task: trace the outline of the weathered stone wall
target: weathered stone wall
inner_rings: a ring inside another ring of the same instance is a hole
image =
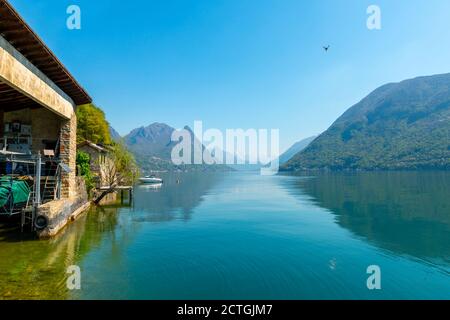
[[[85,145],[78,148],[78,151],[81,151],[87,153],[90,157],[90,168],[92,173],[100,175],[100,162],[101,164],[100,157],[101,153],[99,151],[95,150],[91,147]]]
[[[42,152],[45,147],[43,140],[52,140],[57,141],[59,138],[62,120],[59,116],[44,108],[39,108],[37,109],[28,109],[6,112],[4,114],[4,122],[13,122],[17,121],[23,124],[30,125],[32,126],[32,152],[35,153]]]
[[[48,220],[48,227],[38,232],[39,237],[46,238],[54,236],[59,232],[71,221],[76,219],[78,215],[85,211],[89,206],[90,204],[88,200],[84,178],[80,177],[76,177],[74,184],[74,191],[77,196],[69,199],[63,199],[49,202],[39,207],[38,215],[44,215]]]
[[[76,139],[77,122],[75,113],[73,112],[72,118],[69,120],[64,120],[62,123],[60,135],[60,158],[61,162],[67,165],[71,169],[71,173],[62,172],[62,183],[61,194],[63,198],[74,198],[77,194],[75,177],[76,179],[76,154],[77,150]]]
[[[90,156],[90,168],[92,172],[96,179],[97,187],[103,187],[107,186],[111,183],[109,175],[110,171],[114,168],[114,163],[109,153],[105,152],[100,152],[91,147],[87,145],[85,145],[78,148],[78,151],[82,151],[86,153]]]

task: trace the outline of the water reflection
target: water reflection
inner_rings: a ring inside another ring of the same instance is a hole
[[[307,193],[315,204],[329,210],[336,215],[337,223],[358,236],[363,238],[380,247],[396,253],[405,254],[430,261],[438,260],[450,264],[450,172],[404,172],[374,173],[348,173],[320,174],[313,177],[296,179],[294,183],[297,194],[303,196]]]
[[[49,241],[36,241],[14,237],[10,231],[0,232],[0,298],[39,299],[217,299],[369,298],[448,298],[449,286],[448,282],[450,249],[450,173],[384,173],[324,174],[313,177],[296,177],[288,176],[262,177],[255,174],[234,173],[226,175],[184,174],[163,177],[165,182],[161,187],[137,186],[135,192],[134,207],[112,206],[95,208],[71,225],[56,238]],[[383,266],[383,290],[377,294],[366,289],[366,266],[373,263]],[[70,292],[66,289],[67,266],[79,265],[82,271],[82,291]]]
[[[171,174],[163,175],[164,183],[161,185],[148,185],[144,184],[136,186],[133,206],[135,211],[134,220],[142,222],[163,222],[178,219],[187,221],[191,219],[193,211],[203,200],[204,195],[223,178],[223,173],[181,173],[179,174]]]
[[[68,291],[66,284],[67,276],[66,271],[69,266],[76,265],[86,269],[84,263],[89,255],[104,252],[108,255],[107,263],[98,267],[114,269],[125,264],[123,254],[134,241],[135,237],[143,226],[142,221],[160,222],[178,219],[189,220],[193,211],[202,201],[203,197],[220,179],[220,174],[203,175],[193,174],[165,175],[163,185],[144,185],[136,187],[134,204],[133,208],[116,205],[94,207],[87,213],[81,216],[75,223],[71,224],[57,236],[49,240],[39,241],[33,236],[21,234],[17,227],[17,221],[0,221],[0,299],[76,299],[80,293]],[[88,269],[95,269],[95,266],[88,265]]]
[[[118,208],[110,207],[108,208],[94,208],[87,214],[82,215],[76,223],[71,224],[56,237],[45,241],[36,241],[28,236],[23,237],[13,228],[1,228],[2,232],[0,251],[0,298],[29,299],[67,299],[71,297],[66,285],[66,269],[72,265],[78,265],[91,250],[99,246],[105,234],[114,233],[117,224]]]

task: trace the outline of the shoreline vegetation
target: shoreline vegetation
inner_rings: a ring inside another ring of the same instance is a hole
[[[281,171],[300,171],[304,170],[323,171],[343,171],[352,170],[361,171],[444,170],[450,170],[450,73],[432,76],[420,77],[382,86],[374,91],[358,103],[349,109],[334,122],[332,126],[318,137],[306,148],[295,156],[282,166]]]
[[[110,126],[106,119],[105,113],[99,108],[92,104],[88,104],[77,107],[77,143],[88,141],[107,150],[107,156],[94,161],[103,162],[94,164],[90,157],[90,155],[82,151],[77,150],[77,166],[79,174],[85,178],[88,194],[91,194],[92,202],[96,205],[100,204],[103,199],[115,191],[117,187],[125,185],[133,185],[139,175],[139,169],[133,155],[121,141],[116,141],[111,138]],[[101,177],[95,177],[91,170],[92,165],[99,165]],[[100,187],[107,186],[97,191],[96,180],[100,180]]]

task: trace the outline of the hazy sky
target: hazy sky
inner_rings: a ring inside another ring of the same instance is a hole
[[[310,1],[290,0],[112,0],[9,0],[93,97],[96,104],[104,109],[112,126],[122,134],[128,133],[131,129],[157,122],[164,122],[177,128],[193,124],[194,120],[203,120],[205,128],[279,128],[283,150],[299,139],[323,132],[348,108],[380,85],[417,76],[450,72],[450,43],[447,38],[450,28],[450,1],[446,0],[371,0]],[[382,12],[382,30],[371,31],[366,28],[366,8],[372,4],[380,5]],[[66,26],[66,8],[72,4],[80,5],[82,15],[82,30],[68,30]],[[331,48],[326,54],[321,46],[329,44]]]

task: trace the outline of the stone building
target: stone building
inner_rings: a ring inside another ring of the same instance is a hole
[[[75,111],[77,106],[93,102],[91,98],[59,60],[8,2],[7,0],[0,0],[0,151],[34,155],[34,154],[51,155],[71,170],[66,170],[61,173],[60,200],[72,200],[78,198],[79,188],[75,177],[76,167],[76,118]],[[61,207],[68,206],[71,202],[66,202]],[[56,204],[49,208],[57,208]]]
[[[87,140],[77,145],[77,150],[84,152],[88,154],[90,158],[90,167],[93,174],[96,180],[96,188],[100,188],[109,186],[109,170],[113,168],[114,166],[113,160],[111,159],[110,152],[110,148],[106,146],[102,146],[94,143]]]

